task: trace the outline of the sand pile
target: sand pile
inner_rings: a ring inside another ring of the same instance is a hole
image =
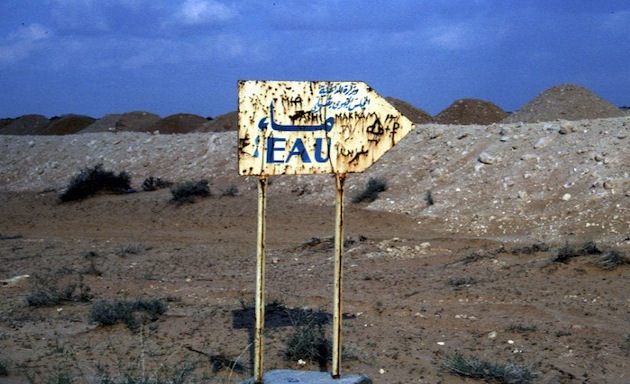
[[[205,132],[213,132],[238,131],[238,112],[234,111],[221,115],[214,119],[208,121],[201,125],[196,131],[202,133]]]
[[[180,134],[194,132],[200,127],[208,121],[206,118],[193,114],[179,113],[167,117],[158,121],[149,128],[149,132],[158,131],[162,134]]]
[[[471,124],[480,125],[487,125],[498,122],[506,118],[508,114],[494,103],[487,101],[476,99],[461,99],[456,101],[447,108],[442,111],[435,117],[435,121],[440,124],[471,125]]]
[[[560,119],[574,121],[578,120],[620,117],[625,115],[622,110],[611,103],[599,97],[589,90],[579,85],[569,84],[561,84],[548,89],[524,106],[504,120],[503,122],[510,123],[520,122],[529,123],[555,120]]]
[[[548,89],[514,113],[510,115],[492,102],[470,98],[458,100],[442,111],[434,118],[428,113],[404,101],[391,97],[386,98],[394,107],[413,122],[419,124],[489,125],[497,122],[512,123],[520,122],[527,123],[551,121],[560,119],[573,121],[580,120],[620,117],[630,114],[628,107],[619,108],[580,85],[562,84]],[[173,134],[236,131],[238,127],[238,113],[234,111],[219,116],[213,119],[186,113],[174,114],[162,119],[157,114],[141,111],[119,114],[109,114],[97,120],[87,116],[70,115],[49,119],[41,115],[32,114],[14,118],[0,119],[0,135],[60,135],[78,133],[123,132],[158,132],[164,134]]]
[[[157,123],[161,119],[160,116],[149,112],[141,111],[134,111],[122,114],[109,114],[98,120],[93,124],[86,128],[80,133],[89,133],[112,132],[120,131],[139,132],[151,132],[151,127]]]
[[[4,119],[5,121],[9,120],[8,124],[1,128],[0,129],[0,133],[6,135],[37,135],[50,123],[49,119],[42,115],[34,114],[27,115],[24,115],[14,119]]]
[[[56,118],[52,118],[47,126],[37,133],[41,135],[65,135],[78,133],[96,121],[97,120],[89,116],[69,114]]]
[[[410,120],[414,123],[419,124],[425,124],[433,122],[433,117],[428,113],[404,101],[391,97],[385,98],[401,113]]]

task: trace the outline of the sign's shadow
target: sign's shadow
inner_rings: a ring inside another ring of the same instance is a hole
[[[273,302],[265,305],[265,314],[264,325],[265,329],[272,329],[286,327],[322,327],[333,322],[333,315],[325,311],[300,308],[289,308],[275,302]],[[255,335],[256,312],[254,307],[246,307],[232,311],[232,327],[235,329],[248,329],[248,344],[253,347],[249,347],[249,354],[250,366],[253,370],[255,349],[253,348]],[[327,372],[327,361],[324,359],[319,361],[321,372]],[[343,314],[342,319],[350,319],[357,318],[355,314]]]

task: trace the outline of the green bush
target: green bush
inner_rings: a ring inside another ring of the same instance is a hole
[[[98,164],[92,168],[85,168],[78,174],[73,176],[65,192],[60,195],[60,202],[66,202],[82,200],[95,195],[100,192],[121,193],[127,193],[132,191],[130,184],[131,178],[125,171],[121,172],[117,175],[111,171],[104,170],[102,164]]]
[[[352,198],[352,202],[356,204],[363,202],[372,202],[376,200],[379,196],[380,192],[383,192],[387,190],[387,183],[384,179],[371,177],[368,181],[365,188],[357,194]]]
[[[196,197],[205,197],[210,196],[210,191],[207,180],[200,180],[196,181],[189,181],[181,183],[175,186],[170,189],[172,196],[173,196],[171,201],[177,204],[192,203],[194,202]]]

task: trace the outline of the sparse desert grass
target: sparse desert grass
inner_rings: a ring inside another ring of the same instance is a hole
[[[238,195],[239,191],[236,185],[231,185],[226,188],[227,189],[222,190],[222,192],[221,196],[233,197],[237,195]]]
[[[291,333],[285,343],[284,352],[284,358],[288,361],[297,361],[302,360],[310,362],[317,362],[321,365],[325,365],[330,360],[332,360],[332,343],[331,338],[327,337],[325,328],[320,316],[314,311],[306,309],[301,309],[292,312],[296,315],[292,318],[293,324],[293,328]]]
[[[427,206],[431,206],[435,204],[435,203],[432,192],[431,190],[427,190],[426,194],[425,195],[425,200],[427,204]]]
[[[193,348],[189,346],[185,347],[191,351],[202,355],[208,358],[212,367],[213,374],[222,371],[228,371],[233,372],[238,374],[242,374],[246,373],[246,366],[239,361],[229,358],[223,354],[212,354],[201,351]]]
[[[113,325],[121,322],[126,324],[130,330],[134,331],[139,328],[139,322],[154,321],[167,311],[168,308],[164,301],[157,299],[143,300],[145,299],[138,299],[134,301],[123,301],[119,300],[109,301],[97,301],[92,307],[89,318],[93,322],[106,326]],[[146,315],[139,319],[138,313]]]
[[[465,356],[458,352],[445,355],[442,361],[442,367],[449,373],[465,378],[480,379],[486,382],[512,384],[522,384],[531,383],[536,377],[535,373],[528,369],[512,363],[506,364],[501,364],[479,359],[473,356]]]
[[[160,179],[162,178],[156,178],[152,176],[150,176],[143,181],[142,188],[145,191],[154,191],[160,189],[166,188],[170,188],[173,184],[171,181]]]
[[[100,257],[100,255],[94,251],[88,251],[83,254],[84,259],[88,260],[95,259]]]
[[[569,245],[568,242],[558,250],[556,255],[553,260],[554,262],[567,263],[573,258],[580,257],[583,253]]]
[[[373,202],[378,198],[380,193],[386,191],[388,187],[386,180],[382,178],[371,177],[368,181],[364,189],[362,190],[354,196],[351,201],[356,204],[364,202]]]
[[[449,279],[448,284],[450,286],[454,288],[455,289],[461,289],[461,288],[469,286],[476,283],[475,279],[471,277],[462,277],[460,278],[455,278]]]
[[[316,311],[306,308],[287,308],[278,300],[274,300],[266,305],[266,312],[283,312],[283,316],[290,322],[291,328],[288,336],[284,343],[283,354],[283,358],[287,361],[296,362],[300,360],[317,363],[321,366],[325,366],[332,358],[332,341],[328,336],[326,331],[327,325],[330,325],[330,318],[322,311]],[[253,301],[240,298],[240,304],[243,311],[254,311],[256,305]]]
[[[582,256],[589,255],[601,255],[602,252],[593,241],[588,241],[583,244],[581,248],[575,248],[570,245],[566,241],[565,245],[558,250],[556,255],[553,259],[552,262],[568,263],[571,259]]]
[[[150,249],[150,248],[143,244],[127,244],[129,245],[120,246],[120,247],[116,252],[117,255],[121,257],[125,257],[129,255],[136,255]]]
[[[34,307],[48,307],[57,305],[66,302],[89,302],[93,297],[90,287],[84,284],[82,276],[80,274],[78,284],[70,283],[60,287],[55,279],[48,277],[42,277],[37,275],[34,277],[35,283],[35,290],[30,293],[26,298],[28,305]]]
[[[82,270],[81,273],[85,275],[98,276],[102,276],[103,272],[98,268],[94,260],[90,260],[90,261],[89,265]]]
[[[120,372],[116,374],[107,373],[105,370],[99,367],[97,370],[98,383],[103,384],[182,384],[196,382],[194,379],[194,372],[199,363],[195,361],[187,361],[173,368],[162,365],[159,370],[151,373],[136,369],[127,369],[121,368]]]
[[[208,181],[204,179],[204,180],[193,181],[189,181],[178,184],[170,188],[172,196],[171,202],[179,205],[187,203],[194,203],[197,197],[206,197],[210,196],[210,191]]]
[[[582,256],[594,256],[598,257],[591,261],[591,264],[606,270],[611,270],[626,265],[630,265],[630,259],[623,252],[616,250],[603,251],[593,242],[589,241],[584,243],[580,248],[575,248],[569,245],[568,242],[558,250],[556,256],[551,260],[554,262],[567,263],[572,259]]]
[[[9,367],[8,369],[9,364],[6,360],[2,359],[1,361],[0,359],[0,376],[8,376],[9,374]]]
[[[36,369],[25,367],[20,367],[20,372],[29,384],[64,384],[87,383],[112,384],[181,384],[203,382],[199,380],[207,377],[195,375],[195,370],[203,363],[196,360],[189,360],[173,364],[159,364],[157,369],[150,371],[146,369],[144,361],[136,361],[120,357],[124,363],[119,363],[117,368],[113,371],[99,364],[92,368],[87,369],[90,373],[86,375],[86,367],[80,367],[77,362],[69,362],[66,366],[42,369]]]
[[[103,169],[103,164],[99,164],[91,168],[86,168],[82,170],[76,175],[72,177],[67,188],[59,197],[60,202],[66,202],[82,200],[101,192],[118,193],[127,193],[132,191],[130,184],[131,180],[130,176],[124,171],[121,172],[116,175],[114,172]]]
[[[1,234],[0,232],[0,240],[8,240],[21,239],[23,236],[19,234],[13,235],[9,235]]]
[[[595,264],[600,267],[607,270],[612,270],[622,266],[630,264],[630,260],[625,253],[616,250],[612,250],[603,254],[599,259],[595,261]]]
[[[514,323],[516,324],[511,324],[507,327],[507,331],[518,333],[527,333],[534,332],[537,330],[537,326],[535,325],[522,324],[518,324]]]
[[[71,384],[75,383],[75,378],[71,371],[64,367],[49,368],[44,371],[39,370],[35,371],[23,367],[21,370],[22,375],[26,378],[29,384]]]
[[[485,255],[481,253],[474,252],[461,259],[463,260],[459,261],[465,265],[471,264],[482,260],[488,258],[488,255]]]
[[[517,247],[511,250],[511,253],[515,255],[529,255],[540,252],[545,252],[549,251],[550,247],[550,246],[543,242],[541,243],[536,243],[529,246],[527,246]]]

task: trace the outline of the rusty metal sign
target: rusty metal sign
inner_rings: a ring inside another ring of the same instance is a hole
[[[364,171],[414,128],[414,124],[364,82],[296,81],[238,81],[239,112],[239,175],[282,175],[331,173],[340,174]]]
[[[414,124],[365,83],[360,82],[298,81],[238,81],[239,110],[239,131],[238,135],[239,173],[245,176],[258,175],[258,217],[256,307],[254,366],[254,383],[263,383],[263,349],[264,330],[266,242],[266,203],[268,176],[281,175],[335,173],[336,186],[335,255],[332,377],[338,379],[340,375],[342,345],[341,341],[342,297],[344,185],[347,173],[364,171],[414,128]]]

